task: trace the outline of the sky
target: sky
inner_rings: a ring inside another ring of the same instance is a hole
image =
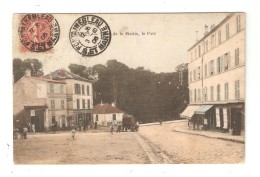
[[[118,61],[123,63],[132,68],[142,67],[158,73],[163,72],[174,72],[176,67],[180,64],[184,63],[188,63],[188,55],[187,50],[195,43],[196,37],[196,31],[198,31],[198,39],[202,38],[205,30],[204,27],[206,25],[210,27],[213,24],[217,25],[220,22],[227,16],[227,13],[161,13],[156,14],[94,14],[104,19],[109,26],[112,34],[111,42],[104,52],[96,56],[88,57],[81,56],[72,46],[69,39],[69,30],[75,20],[86,14],[52,14],[58,22],[60,27],[60,36],[59,40],[51,51],[38,53],[29,51],[21,53],[21,44],[17,30],[21,20],[21,17],[17,14],[13,16],[13,58],[27,59],[28,58],[36,58],[43,63],[43,71],[46,74],[60,68],[68,69],[69,64],[73,63],[83,65],[89,67],[98,64],[105,64],[108,60],[115,59]],[[138,33],[138,35],[126,35],[127,32],[132,33]],[[119,35],[121,31],[123,35]]]

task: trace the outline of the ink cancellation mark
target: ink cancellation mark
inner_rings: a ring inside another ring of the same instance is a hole
[[[95,56],[105,51],[105,49],[109,46],[111,39],[111,32],[110,28],[106,22],[101,18],[97,16],[93,15],[84,15],[76,20],[71,27],[69,36],[70,40],[72,46],[76,51],[84,56]]]
[[[21,43],[29,50],[35,52],[44,52],[49,50],[53,48],[56,43],[58,42],[60,34],[60,28],[58,23],[56,19],[50,14],[28,14],[23,17],[23,18],[20,23],[18,31]]]

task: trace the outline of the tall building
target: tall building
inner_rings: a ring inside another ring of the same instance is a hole
[[[75,74],[69,72],[63,69],[59,69],[43,77],[54,80],[58,80],[66,83],[67,106],[68,118],[68,122],[70,126],[77,126],[80,128],[82,128],[86,126],[92,121],[93,99],[93,91],[92,80],[86,79]]]
[[[205,32],[203,37],[199,40],[188,50],[189,58],[189,64],[188,68],[189,76],[189,105],[181,115],[182,117],[191,118],[201,129],[201,126],[206,129],[218,129],[218,130],[231,132],[234,134],[240,134],[241,130],[244,130],[245,114],[244,116],[245,88],[245,13],[231,13],[221,22],[217,26],[212,25],[209,31],[207,26],[205,26]]]

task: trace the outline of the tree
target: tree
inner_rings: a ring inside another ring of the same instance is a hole
[[[101,102],[106,103],[110,103],[115,102],[117,107],[129,114],[133,115],[137,120],[144,122],[152,122],[162,120],[170,120],[178,118],[179,115],[186,105],[184,105],[184,98],[187,99],[188,95],[187,88],[183,88],[178,85],[178,75],[176,72],[168,73],[155,73],[142,67],[139,67],[135,69],[129,67],[124,64],[119,62],[116,60],[108,60],[106,65],[98,64],[90,68],[87,68],[82,66],[74,65],[74,67],[69,67],[73,73],[81,75],[83,77],[88,77],[91,75],[96,75],[96,80],[93,85],[94,95],[94,105]],[[87,76],[85,71],[89,71]]]
[[[25,59],[24,61],[18,58],[15,58],[13,61],[13,71],[14,83],[15,83],[24,76],[26,70],[29,69],[31,72],[31,76],[37,76],[35,77],[43,76],[42,63],[37,59]]]

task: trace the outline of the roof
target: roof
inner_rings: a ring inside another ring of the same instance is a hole
[[[41,77],[31,77],[31,78],[43,81],[54,83],[66,84],[66,82],[62,81],[49,79]]]
[[[195,46],[201,42],[206,38],[212,34],[214,32],[223,24],[231,18],[234,14],[235,13],[231,13],[225,18],[216,26],[210,31],[205,35],[191,47],[187,50],[189,51],[195,47]]]
[[[119,113],[123,113],[125,112],[117,108],[112,106],[109,104],[99,104],[95,106],[94,105],[93,114],[104,114]]]
[[[53,72],[44,76],[44,77],[49,79],[52,78],[54,80],[59,80],[72,79],[88,82],[92,82],[90,83],[94,82],[90,79],[87,79],[75,74],[68,71],[64,69],[59,69],[57,70],[56,70]]]

